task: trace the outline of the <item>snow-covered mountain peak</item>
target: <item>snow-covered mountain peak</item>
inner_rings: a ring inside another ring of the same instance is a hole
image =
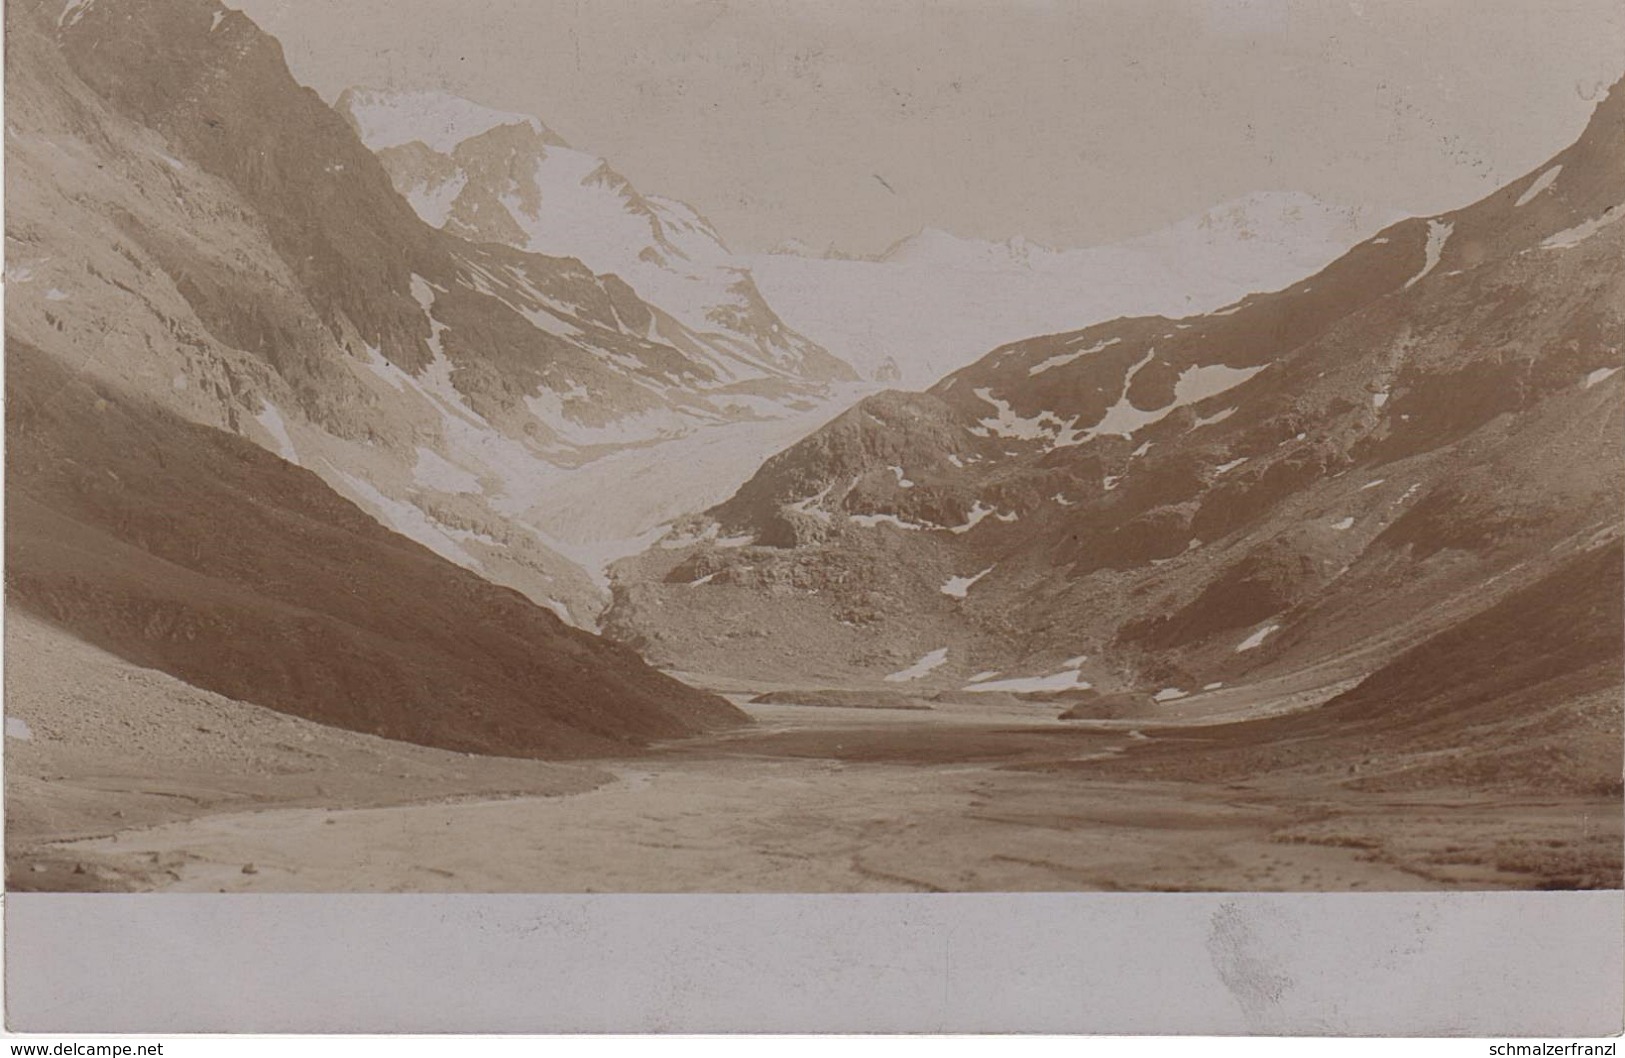
[[[450,153],[458,144],[496,128],[508,125],[525,125],[552,145],[567,146],[565,141],[535,117],[488,107],[451,94],[435,90],[389,91],[352,87],[340,94],[334,108],[349,118],[365,145],[376,151],[419,141],[438,153]]]
[[[938,253],[945,251],[956,252],[972,245],[972,241],[963,239],[941,228],[928,226],[920,229],[914,233],[899,240],[880,254],[875,259],[884,262],[903,262],[920,255]]]
[[[1344,249],[1407,214],[1371,206],[1338,205],[1301,191],[1258,191],[1222,202],[1160,229],[1116,243],[1058,250],[1019,233],[998,241],[963,237],[938,227],[926,227],[892,245],[873,260],[922,267],[960,268],[975,265],[1015,265],[1044,268],[1107,250],[1111,246],[1154,246],[1172,251],[1188,250],[1200,246],[1221,246],[1227,251],[1237,244],[1256,240],[1292,248],[1333,242]]]
[[[712,224],[686,203],[641,192],[603,157],[569,146],[536,118],[493,110],[440,92],[384,93],[350,88],[335,104],[384,164],[395,187],[425,222],[477,242],[499,243],[530,252],[579,260],[597,275],[615,275],[658,310],[649,336],[698,354],[722,382],[765,381],[802,388],[853,378],[853,370],[783,322],[756,288],[746,261],[733,255]]]
[[[879,262],[925,268],[979,266],[1028,266],[1033,259],[1053,255],[1056,251],[1019,234],[999,241],[963,237],[937,227],[926,227],[899,241],[873,259]]]
[[[927,228],[903,240],[878,257],[855,261],[788,253],[759,254],[751,263],[757,283],[794,325],[873,378],[925,387],[1021,332],[1048,333],[1075,329],[1118,316],[1157,315],[1180,317],[1217,309],[1250,293],[1276,290],[1315,270],[1401,217],[1380,208],[1336,206],[1303,192],[1268,192],[1245,195],[1184,219],[1160,231],[1118,243],[1074,249],[1052,249],[1019,235],[1000,242],[964,238],[939,228]]]

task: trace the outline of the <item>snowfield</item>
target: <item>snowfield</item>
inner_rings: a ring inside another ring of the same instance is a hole
[[[962,691],[975,692],[1037,693],[1090,688],[1092,684],[1082,679],[1081,674],[1073,668],[1046,676],[1018,678],[970,683],[963,687]]]
[[[1408,280],[1405,286],[1409,288],[1433,271],[1441,261],[1445,246],[1454,228],[1453,223],[1430,219],[1428,223],[1428,237],[1424,251],[1425,259],[1421,270]]]
[[[925,677],[947,661],[948,648],[940,648],[924,655],[908,668],[883,677],[888,682],[905,682]]]
[[[1264,641],[1281,626],[1274,624],[1270,624],[1256,631],[1244,639],[1235,649],[1236,653],[1246,652],[1261,646]]]
[[[368,147],[376,151],[417,141],[441,153],[447,153],[463,141],[503,125],[525,123],[540,133],[547,130],[535,117],[493,109],[447,93],[433,90],[392,92],[352,89],[349,95],[349,111],[360,125],[359,134]]]
[[[991,566],[970,577],[950,577],[940,590],[944,594],[957,599],[962,599],[966,598],[971,587],[992,571],[996,567]]]
[[[933,230],[922,231],[876,259],[832,259],[787,252],[752,255],[748,265],[761,291],[789,324],[858,368],[867,378],[890,377],[906,388],[924,388],[1002,344],[1020,336],[1076,330],[1118,316],[1162,315],[1180,317],[1216,310],[1251,292],[1281,289],[1324,267],[1348,249],[1401,217],[1390,211],[1335,206],[1298,192],[1261,192],[1225,203],[1150,235],[1102,246],[1057,251],[1018,239],[1005,243],[980,242]],[[1029,369],[1033,376],[1098,350],[1069,352]]]
[[[1562,171],[1563,166],[1559,164],[1551,167],[1539,175],[1519,197],[1514,204],[1514,208],[1522,207],[1549,188]]]

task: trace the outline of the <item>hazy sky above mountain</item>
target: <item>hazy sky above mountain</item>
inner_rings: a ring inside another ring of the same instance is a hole
[[[641,190],[686,200],[707,215],[736,249],[764,249],[792,237],[820,247],[870,253],[923,226],[994,240],[1020,234],[1055,246],[1086,245],[1137,234],[1253,190],[1303,190],[1327,199],[1429,213],[1459,206],[1534,167],[1578,135],[1595,101],[1625,68],[1625,5],[1612,0],[846,0],[231,0],[282,40],[295,75],[331,100],[345,86],[443,89],[498,108],[536,114],[576,146],[604,155]]]

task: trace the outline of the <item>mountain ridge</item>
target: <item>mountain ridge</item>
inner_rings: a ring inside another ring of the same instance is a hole
[[[11,328],[46,351],[86,365],[194,420],[226,428],[305,466],[393,528],[591,628],[605,600],[596,555],[583,551],[552,518],[545,496],[550,484],[607,455],[646,449],[717,426],[807,416],[828,400],[827,383],[798,378],[792,368],[732,381],[693,333],[611,275],[597,275],[578,261],[460,239],[422,223],[345,120],[288,73],[278,45],[242,14],[204,0],[145,6],[103,0],[59,26],[50,4],[18,5],[9,96]],[[110,330],[151,350],[150,358],[86,357]]]
[[[358,730],[471,751],[547,756],[612,753],[742,720],[728,704],[655,672],[632,654],[559,623],[591,624],[600,589],[525,521],[523,485],[554,460],[591,454],[591,430],[614,426],[630,410],[711,413],[683,379],[705,379],[705,366],[635,333],[652,309],[578,263],[460,241],[422,225],[345,123],[287,72],[278,45],[242,15],[205,0],[141,4],[101,0],[60,19],[53,4],[16,4],[7,10],[7,259],[8,599],[122,656],[246,700]],[[632,402],[588,401],[589,388],[638,396]],[[510,630],[478,635],[482,612]]]
[[[1311,276],[1198,317],[1135,317],[1004,345],[918,394],[894,392],[870,398],[815,435],[775,456],[733,496],[642,557],[625,561],[607,628],[658,658],[694,671],[752,666],[792,679],[828,679],[832,670],[970,692],[973,674],[1159,695],[1171,716],[1207,688],[1315,666],[1358,679],[1404,647],[1471,618],[1566,555],[1620,547],[1622,477],[1615,453],[1625,432],[1619,373],[1625,352],[1619,218],[1625,208],[1625,91],[1616,87],[1576,144],[1502,189],[1458,211],[1395,223]],[[769,629],[761,615],[770,602],[785,627]],[[744,542],[720,549],[707,536]]]
[[[1331,205],[1299,192],[1259,192],[1220,204],[1156,231],[1115,243],[1071,249],[1051,249],[1020,235],[1001,242],[962,238],[938,229],[924,229],[870,258],[784,253],[757,254],[751,261],[760,286],[803,329],[818,336],[872,378],[923,389],[1017,334],[1068,332],[1097,321],[1147,314],[1187,315],[1221,308],[1251,293],[1278,289],[1317,269],[1398,217],[1382,209]],[[888,311],[896,305],[912,306],[908,314]]]
[[[393,93],[354,88],[343,91],[333,106],[379,156],[395,185],[426,222],[471,239],[585,261],[596,273],[615,275],[681,322],[683,330],[657,318],[650,336],[698,346],[725,377],[771,379],[804,385],[855,380],[848,366],[783,323],[757,290],[748,267],[732,253],[712,224],[684,202],[641,193],[603,158],[571,147],[538,118],[493,111],[443,93]]]

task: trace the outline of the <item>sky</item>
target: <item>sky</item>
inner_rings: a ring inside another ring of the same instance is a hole
[[[1625,5],[1616,0],[455,0],[230,0],[281,40],[294,75],[330,100],[346,86],[445,90],[500,109],[536,114],[575,146],[604,156],[642,191],[685,200],[707,216],[736,250],[757,252],[794,238],[815,248],[873,254],[924,226],[990,240],[1020,236],[1054,247],[1087,246],[1141,234],[1251,191],[1300,190],[1337,203],[1430,214],[1463,205],[1530,170],[1578,136],[1595,102],[1625,70]]]

